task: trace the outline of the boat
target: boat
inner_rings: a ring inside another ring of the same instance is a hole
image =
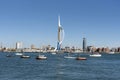
[[[98,53],[94,53],[90,54],[90,57],[101,57],[102,55]]]
[[[21,58],[30,58],[30,56],[24,55],[22,55]]]
[[[22,55],[21,58],[30,58],[30,56],[24,55]]]
[[[87,58],[85,57],[77,57],[76,60],[87,60]]]
[[[80,54],[78,53],[79,54],[77,58],[76,56],[76,60],[87,60],[87,58],[85,57],[80,57]]]
[[[30,56],[22,54],[24,53],[24,50],[22,50],[21,53],[21,55],[22,53],[21,58],[30,58]]]
[[[46,60],[48,58],[43,55],[39,55],[35,58],[38,60]]]
[[[20,53],[17,53],[14,55],[19,55],[20,56],[24,54]]]
[[[116,53],[112,51],[107,54],[114,54]]]

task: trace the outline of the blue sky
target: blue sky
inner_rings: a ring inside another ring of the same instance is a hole
[[[0,0],[0,42],[5,46],[14,47],[16,42],[21,41],[24,43],[24,47],[28,47],[32,44],[36,45],[36,47],[39,47],[43,45],[47,45],[49,44],[55,47],[57,44],[57,37],[58,19],[58,15],[62,16],[61,17],[61,24],[65,31],[65,38],[63,42],[63,46],[71,46],[82,47],[82,38],[85,37],[87,38],[87,45],[93,45],[97,47],[108,47],[106,46],[113,47],[119,47],[120,45],[120,36],[119,38],[120,30],[120,1],[118,0]]]

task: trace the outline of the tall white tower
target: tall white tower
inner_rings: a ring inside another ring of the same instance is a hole
[[[64,31],[62,27],[61,28],[60,20],[60,16],[58,16],[58,39],[57,46],[57,50],[61,50],[61,45],[63,41],[64,37]]]

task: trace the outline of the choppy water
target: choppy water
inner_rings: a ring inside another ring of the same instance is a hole
[[[39,54],[35,53],[25,53],[31,56],[31,58],[27,59],[21,59],[20,56],[16,56],[14,55],[11,57],[7,57],[5,56],[9,53],[0,53],[0,80],[120,80],[120,54],[116,54],[112,55],[110,54],[103,54],[102,57],[98,58],[89,57],[89,55],[85,54],[81,54],[81,56],[83,56],[87,57],[87,60],[83,61],[78,61],[74,59],[65,59],[64,56],[68,54],[60,54],[54,55],[46,53],[45,56],[49,57],[48,58],[47,60],[36,60],[35,57]],[[77,56],[77,54],[72,55],[75,56]],[[8,54],[12,54],[14,53],[10,53]]]

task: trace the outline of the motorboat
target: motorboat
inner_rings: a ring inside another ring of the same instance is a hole
[[[15,55],[16,55],[20,56],[24,54],[20,53],[16,53]]]
[[[98,53],[94,53],[90,54],[90,57],[101,57],[102,55]]]
[[[85,57],[77,57],[76,60],[87,60],[87,58]]]
[[[39,55],[35,58],[38,60],[44,60],[48,58],[43,55]]]
[[[26,55],[22,55],[21,58],[30,58],[30,56]]]
[[[114,54],[116,53],[112,51],[107,54]]]

